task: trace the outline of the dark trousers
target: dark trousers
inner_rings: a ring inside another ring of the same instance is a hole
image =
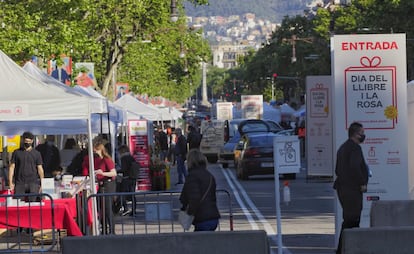
[[[363,195],[359,189],[352,190],[339,188],[337,191],[338,197],[343,210],[343,219],[338,245],[337,252],[335,253],[340,254],[342,250],[342,234],[344,229],[351,228],[359,227],[360,223],[360,219],[363,203]]]
[[[100,196],[98,199],[99,205],[98,203],[99,210],[100,220],[102,227],[102,234],[114,234],[115,232],[115,228],[113,211],[112,206],[113,206],[114,196],[110,195],[106,196]],[[114,181],[105,181],[101,183],[99,183],[99,186],[98,193],[115,193],[116,191],[116,182]]]
[[[39,194],[40,187],[40,183],[35,182],[33,183],[16,183],[15,186],[14,190],[14,194],[19,194],[17,195],[24,194]],[[20,199],[24,200],[26,199],[29,201],[33,201],[31,202],[37,201],[41,199],[41,197],[40,195],[38,196],[23,197]]]
[[[121,192],[126,192],[135,193],[136,187],[136,179],[126,178],[124,178],[121,184]],[[127,203],[127,201],[132,201],[132,210],[134,215],[135,213],[135,195],[130,194],[132,195],[124,196],[121,197],[122,201],[121,202],[124,209],[124,211],[128,210]]]

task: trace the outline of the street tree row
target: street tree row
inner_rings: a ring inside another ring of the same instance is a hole
[[[284,18],[279,28],[272,34],[272,38],[264,44],[262,48],[256,52],[252,51],[241,59],[237,68],[220,73],[218,78],[212,77],[210,83],[217,96],[228,96],[227,100],[240,100],[240,94],[263,94],[268,102],[271,98],[272,92],[272,79],[276,73],[277,77],[274,81],[276,100],[281,101],[295,101],[300,104],[300,98],[304,93],[304,85],[305,77],[309,75],[331,75],[330,37],[335,34],[357,34],[366,33],[373,34],[396,33],[407,33],[407,80],[414,80],[414,27],[410,24],[414,24],[414,1],[410,0],[353,0],[351,4],[346,6],[320,6],[314,15],[308,12],[301,16]],[[235,83],[237,94],[233,92]]]

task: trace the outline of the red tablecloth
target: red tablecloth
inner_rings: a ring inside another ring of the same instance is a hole
[[[82,236],[82,233],[75,220],[76,216],[76,199],[58,199],[54,201],[54,207],[53,209],[50,201],[43,202],[42,205],[29,205],[16,207],[17,206],[6,206],[0,207],[0,228],[13,228],[18,227],[38,229],[51,229],[53,224],[56,229],[67,229],[67,234],[73,236]],[[52,220],[52,210],[54,213],[54,220]],[[40,203],[32,203],[36,204]]]

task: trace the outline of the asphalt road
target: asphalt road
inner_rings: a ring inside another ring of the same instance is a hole
[[[297,176],[296,180],[289,180],[289,186],[291,194],[291,201],[287,204],[281,201],[281,226],[283,249],[283,254],[317,254],[334,253],[335,248],[334,231],[334,191],[332,188],[332,180],[325,178],[306,178],[306,170],[302,170]],[[208,168],[215,176],[217,183],[217,188],[228,190],[231,194],[234,218],[234,230],[264,229],[267,233],[271,244],[272,253],[279,253],[277,244],[279,240],[277,232],[277,224],[275,190],[275,184],[273,175],[251,177],[246,181],[242,181],[237,179],[234,171],[231,167],[227,169],[223,169],[220,164],[210,164]],[[172,182],[175,182],[174,169],[172,169]],[[283,178],[280,182],[281,189],[283,186]],[[226,224],[226,220],[221,223]]]

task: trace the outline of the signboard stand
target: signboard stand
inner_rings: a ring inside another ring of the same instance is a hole
[[[135,160],[137,161],[140,166],[140,172],[138,176],[137,183],[136,191],[150,191],[152,188],[151,180],[150,163],[149,143],[148,132],[148,122],[145,120],[129,120],[128,123],[129,137],[130,151]]]
[[[310,176],[322,176],[333,177],[334,171],[332,148],[332,113],[331,98],[331,76],[308,76],[306,80],[307,94],[306,135],[306,144],[307,178]]]
[[[277,224],[277,234],[278,254],[282,254],[283,252],[282,232],[281,223],[281,209],[280,205],[281,201],[280,194],[280,185],[279,174],[290,173],[295,172],[299,172],[301,166],[300,151],[300,146],[299,141],[297,136],[275,136],[273,142],[274,173],[275,189],[276,214]]]
[[[336,152],[342,143],[346,141],[348,128],[351,123],[358,122],[364,126],[366,137],[365,142],[361,145],[366,162],[372,174],[368,183],[368,191],[364,195],[360,227],[369,227],[371,202],[375,200],[408,200],[412,187],[409,182],[410,172],[408,168],[407,111],[406,34],[366,34],[364,35],[336,35],[331,39],[333,84],[333,98],[335,98],[333,114],[334,136],[333,148],[335,161]],[[336,232],[339,233],[342,214],[340,203],[336,201]]]

